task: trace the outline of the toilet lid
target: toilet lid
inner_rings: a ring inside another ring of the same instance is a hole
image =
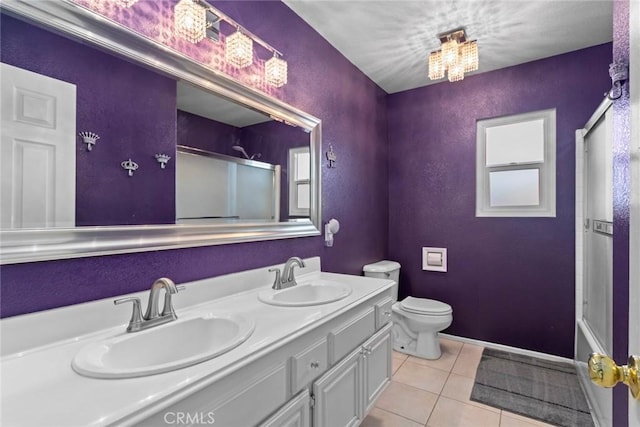
[[[439,315],[446,315],[452,313],[452,309],[450,305],[439,301],[424,298],[406,297],[400,304],[403,309],[409,312],[420,314]]]

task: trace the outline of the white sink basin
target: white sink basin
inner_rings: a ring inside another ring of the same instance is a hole
[[[315,280],[311,282],[304,283],[282,290],[273,290],[271,289],[260,292],[258,295],[259,300],[270,305],[285,306],[308,306],[325,304],[340,300],[351,294],[352,290],[350,286],[337,282],[325,280]]]
[[[90,344],[80,350],[72,361],[72,368],[81,375],[97,378],[127,378],[143,376],[166,372],[196,364],[223,354],[238,346],[250,337],[255,327],[255,322],[238,315],[210,314],[204,316],[180,319],[170,323],[139,332],[123,334],[113,338]]]

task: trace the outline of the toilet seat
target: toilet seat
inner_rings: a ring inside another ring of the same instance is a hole
[[[451,306],[440,301],[422,298],[417,298],[409,296],[402,300],[399,305],[401,309],[410,313],[420,314],[434,316],[442,316],[451,314],[452,310]]]

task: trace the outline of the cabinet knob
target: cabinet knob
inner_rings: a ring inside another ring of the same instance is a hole
[[[372,348],[370,347],[362,347],[362,352],[366,357],[366,355],[370,355],[372,352]]]
[[[310,363],[310,367],[313,369],[318,369],[320,366],[319,362],[315,361],[313,361]]]
[[[385,317],[391,317],[391,313],[390,311],[386,311],[383,313]]]

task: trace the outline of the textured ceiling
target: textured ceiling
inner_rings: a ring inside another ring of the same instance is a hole
[[[438,49],[440,44],[436,34],[465,26],[469,39],[478,39],[480,68],[474,74],[523,63],[612,41],[612,2],[595,0],[568,1],[560,0],[531,1],[511,0],[490,1],[478,0],[457,1],[429,0],[417,1],[283,0],[289,7],[317,31],[356,66],[388,93],[393,93],[440,82],[428,80],[426,62],[430,51]]]

